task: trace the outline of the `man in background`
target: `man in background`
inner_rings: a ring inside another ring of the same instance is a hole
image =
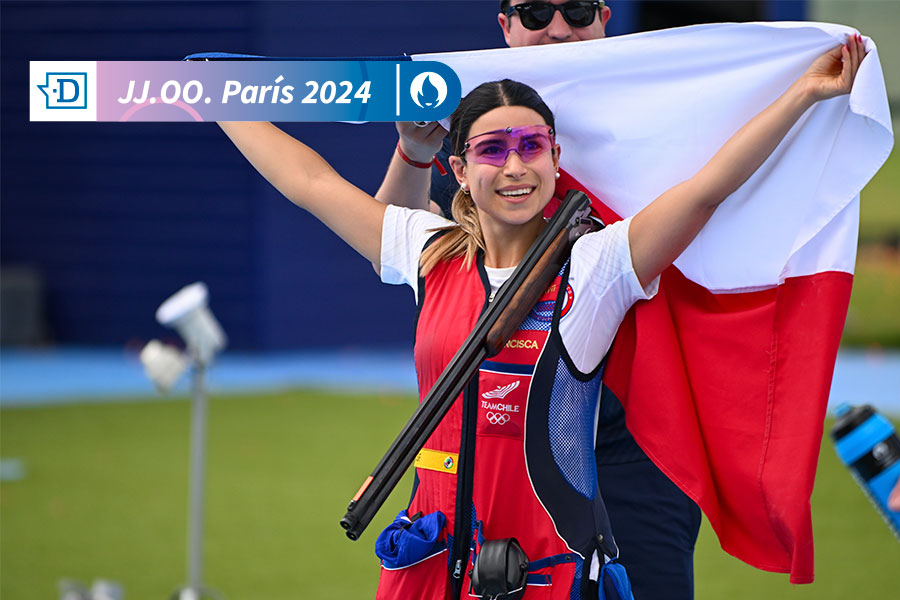
[[[620,561],[627,567],[636,600],[689,599],[693,597],[693,552],[700,523],[700,511],[696,504],[662,474],[636,443],[625,426],[625,415],[619,400],[603,386],[597,430],[596,455],[600,490],[606,506],[620,552]],[[412,123],[397,123],[399,142],[376,198],[385,203],[430,210],[451,217],[450,204],[457,187],[455,179],[432,168],[434,162],[446,167],[451,147],[445,131],[437,122],[420,127]],[[519,0],[502,0],[497,18],[507,45],[514,47],[592,40],[605,37],[605,30],[611,11],[603,2],[554,0],[539,2]]]

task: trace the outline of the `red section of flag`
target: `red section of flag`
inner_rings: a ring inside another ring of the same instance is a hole
[[[828,394],[851,289],[852,275],[844,272],[826,272],[786,280],[782,285],[763,291],[717,295],[685,278],[674,266],[664,272],[657,297],[633,307],[622,324],[609,354],[604,381],[625,405],[628,428],[649,457],[702,508],[718,535],[723,549],[750,564],[769,571],[790,572],[793,583],[807,583],[813,580],[813,549],[810,504]],[[619,218],[593,196],[596,211],[609,223]],[[578,184],[567,175],[560,179],[559,195]]]

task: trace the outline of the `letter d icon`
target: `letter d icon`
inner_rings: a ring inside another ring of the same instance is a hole
[[[65,79],[61,78],[57,80],[59,87],[59,89],[57,101],[61,103],[69,103],[77,101],[80,95],[80,91],[78,81],[73,79]],[[74,95],[66,97],[66,83],[71,84],[73,93]]]

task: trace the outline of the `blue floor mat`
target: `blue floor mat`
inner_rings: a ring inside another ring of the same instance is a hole
[[[251,353],[225,352],[208,371],[208,387],[212,393],[234,393],[246,391],[273,390],[295,387],[309,387],[348,391],[416,393],[416,380],[411,351],[342,351],[329,350],[277,353]],[[117,349],[56,348],[44,350],[3,350],[0,354],[0,402],[4,407],[39,404],[103,401],[125,397],[152,397],[157,395],[155,388],[145,376],[137,355]],[[184,376],[174,390],[174,394],[187,394],[189,377]]]
[[[416,381],[411,350],[333,350],[256,353],[224,352],[209,371],[209,389],[213,394],[275,390],[296,387],[317,388],[356,392],[391,392],[416,394]],[[0,350],[0,404],[5,407],[118,400],[122,398],[153,398],[158,394],[145,375],[136,355],[121,349],[64,348],[40,350]],[[869,403],[890,414],[900,415],[900,351],[842,351],[838,357],[829,403],[830,409],[840,403],[858,404]],[[188,394],[188,381],[186,376],[172,393]]]

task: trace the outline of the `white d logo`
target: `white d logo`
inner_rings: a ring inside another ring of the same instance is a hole
[[[415,104],[421,108],[435,108],[441,104],[446,98],[447,94],[447,86],[445,81],[439,74],[432,72],[423,72],[416,76],[413,80],[410,87],[410,95]]]

